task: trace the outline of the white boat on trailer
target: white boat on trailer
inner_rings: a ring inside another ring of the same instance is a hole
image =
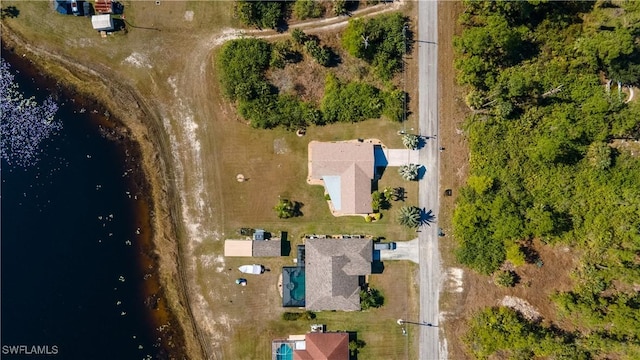
[[[257,264],[253,264],[251,265],[245,265],[241,266],[238,268],[242,273],[253,274],[262,274],[265,270],[264,266],[262,265]]]

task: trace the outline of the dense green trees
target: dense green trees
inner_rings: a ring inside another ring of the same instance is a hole
[[[350,20],[348,25],[342,36],[342,44],[346,51],[353,56],[363,59],[372,65],[376,74],[383,80],[389,80],[393,74],[402,68],[402,57],[409,49],[409,45],[412,40],[412,34],[408,26],[408,20],[400,12],[364,20],[360,18]]]
[[[240,102],[238,108],[239,113],[246,119],[250,121],[251,126],[256,128],[269,129],[281,126],[289,130],[296,130],[312,124],[318,125],[322,124],[322,113],[312,105],[304,102],[293,96],[284,94],[286,95],[266,95],[252,100]]]
[[[482,26],[476,26],[465,28],[461,37],[454,39],[454,45],[459,55],[456,65],[460,71],[458,79],[462,84],[468,84],[481,89],[490,89],[495,82],[499,70],[514,64],[521,60],[524,54],[525,44],[524,35],[527,30],[525,26],[514,27],[509,25],[507,21],[503,16],[496,14],[483,17],[481,22]]]
[[[346,7],[346,0],[333,0],[332,2],[334,15],[338,16],[347,15],[348,11]]]
[[[317,18],[322,16],[324,12],[324,8],[318,1],[314,0],[296,0],[293,6],[293,14],[299,19],[303,20],[309,18]]]
[[[325,94],[321,104],[321,108],[326,122],[356,122],[367,119],[380,117],[381,115],[391,113],[396,115],[397,111],[398,103],[394,101],[384,101],[388,97],[398,97],[396,90],[388,92],[381,91],[375,87],[366,83],[360,82],[350,82],[345,84],[331,73],[327,75],[325,83]],[[396,121],[397,115],[390,119]]]
[[[274,1],[242,0],[236,0],[235,7],[236,16],[243,24],[260,28],[276,28],[280,22],[284,21],[284,11],[285,1]]]
[[[576,344],[576,339],[569,334],[537,324],[526,319],[519,313],[509,307],[497,307],[485,309],[475,314],[470,321],[469,328],[464,339],[473,355],[479,359],[486,359],[499,354],[501,358],[518,359],[549,358],[564,359],[589,359],[589,353]]]
[[[243,38],[225,43],[217,60],[220,70],[219,74],[224,93],[233,100],[249,100],[271,92],[270,86],[266,80],[264,73],[269,66],[271,58],[271,45],[263,40],[248,38]]]
[[[273,128],[281,126],[291,130],[299,129],[311,125],[321,125],[334,122],[354,122],[384,116],[397,122],[404,118],[404,101],[405,93],[399,90],[382,91],[375,87],[363,82],[355,82],[343,83],[331,73],[327,76],[324,97],[321,101],[321,110],[292,95],[277,93],[277,89],[266,80],[265,73],[270,66],[281,68],[290,63],[299,61],[301,56],[295,47],[301,45],[320,63],[326,66],[330,60],[330,51],[325,47],[318,45],[318,40],[314,37],[310,37],[298,30],[294,30],[292,36],[296,46],[288,40],[276,42],[272,44],[260,39],[246,38],[229,41],[222,48],[215,64],[220,68],[219,75],[224,94],[232,100],[238,101],[238,111],[255,128]]]
[[[323,66],[327,66],[331,63],[332,52],[325,46],[321,45],[317,39],[309,39],[304,43],[304,47],[307,53],[319,64]]]
[[[335,56],[331,50],[331,49],[323,45],[321,45],[319,39],[315,36],[306,34],[298,28],[297,28],[292,31],[292,38],[294,42],[298,45],[302,46],[306,53],[308,53],[316,62],[325,67],[330,65],[332,61]]]
[[[239,113],[256,128],[272,128],[280,126],[293,130],[312,124],[322,124],[322,114],[313,106],[289,95],[277,95],[272,85],[267,82],[264,73],[276,57],[278,62],[286,63],[295,55],[286,42],[276,43],[273,47],[268,43],[260,39],[245,38],[227,42],[223,47],[217,60],[218,66],[222,69],[219,73],[224,93],[231,99],[239,101],[238,106]]]
[[[326,122],[355,122],[371,118],[377,118],[381,116],[383,105],[379,90],[373,86],[362,82],[350,82],[345,84],[332,74],[328,74],[325,83],[325,95],[322,101],[321,106]]]
[[[400,89],[391,89],[393,90],[382,92],[382,99],[384,104],[382,114],[389,119],[393,121],[400,122],[404,121],[406,116],[406,110],[407,94]]]
[[[583,254],[575,273],[576,287],[570,292],[557,294],[554,298],[566,320],[581,330],[575,341],[547,342],[550,336],[544,329],[492,310],[483,314],[481,320],[472,320],[472,351],[481,359],[498,352],[513,357],[560,355],[579,358],[587,352],[598,357],[637,358],[640,353],[637,317],[640,302],[633,288],[640,280],[637,256],[640,251],[640,159],[633,151],[620,146],[618,138],[637,139],[640,135],[640,102],[624,103],[624,94],[618,94],[616,80],[633,83],[640,72],[635,71],[638,61],[640,6],[631,2],[606,2],[608,6],[584,2],[495,2],[465,1],[466,11],[461,20],[466,29],[456,41],[458,80],[471,88],[466,102],[477,111],[466,123],[470,147],[470,175],[465,188],[461,189],[453,219],[454,234],[458,242],[456,254],[459,261],[481,273],[489,274],[498,270],[505,260],[519,266],[526,260],[519,245],[534,238],[575,247]],[[606,85],[607,77],[615,80],[610,90]],[[575,348],[575,353],[565,352],[568,345]]]
[[[606,140],[616,136],[633,136],[639,127],[636,104],[622,104],[615,94],[607,93],[597,77],[597,67],[572,66],[572,58],[584,56],[566,47],[574,39],[581,39],[578,27],[569,22],[564,24],[573,37],[561,43],[532,44],[543,51],[523,62],[521,56],[513,55],[515,62],[509,63],[502,59],[516,35],[523,36],[522,26],[532,27],[516,9],[508,8],[509,17],[498,14],[492,4],[490,15],[479,11],[465,20],[470,27],[457,42],[460,63],[475,61],[469,55],[494,56],[500,64],[492,69],[492,74],[475,74],[480,82],[472,83],[474,96],[484,98],[473,102],[483,108],[493,110],[507,102],[514,106],[507,112],[500,110],[484,112],[469,119],[468,128],[472,151],[471,157],[472,175],[468,180],[469,190],[462,193],[454,227],[462,240],[459,258],[468,260],[493,257],[492,251],[504,251],[505,246],[478,247],[472,243],[480,240],[476,229],[497,243],[539,237],[551,240],[567,240],[579,233],[601,233],[583,220],[588,208],[571,206],[578,198],[581,204],[600,203],[592,194],[581,194],[582,184],[593,183],[593,179],[616,175],[631,179],[635,176],[627,172],[622,175],[616,163],[618,154]],[[564,31],[556,27],[551,29],[545,19],[537,15],[533,23],[543,27],[530,29],[530,37],[549,39],[549,32]],[[475,39],[490,36],[495,29],[503,29],[496,39],[480,41],[485,45],[503,42],[499,49],[485,50]],[[479,256],[469,256],[467,247],[486,250]],[[605,53],[614,58],[625,51],[611,50]],[[537,7],[529,4],[526,10],[539,15]],[[567,15],[567,9],[562,15],[578,23],[577,17]],[[473,216],[464,213],[470,211],[480,213]],[[628,188],[631,182],[616,191]],[[479,5],[471,3],[473,9]],[[481,35],[485,28],[490,30]]]

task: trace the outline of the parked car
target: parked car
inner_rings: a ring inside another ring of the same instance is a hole
[[[394,242],[376,242],[378,243],[374,243],[374,250],[395,250],[396,248],[396,243]]]
[[[81,15],[80,10],[78,4],[79,3],[75,0],[72,0],[71,3],[71,8],[73,15],[77,16]]]

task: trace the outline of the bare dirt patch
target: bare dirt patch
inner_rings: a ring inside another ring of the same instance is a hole
[[[506,296],[500,301],[499,305],[509,307],[519,312],[527,319],[531,321],[535,322],[541,319],[541,316],[539,312],[525,300],[516,297],[510,296]]]
[[[619,151],[623,151],[628,152],[632,156],[640,156],[640,141],[636,140],[624,139],[614,139],[610,144],[610,146],[619,150]]]

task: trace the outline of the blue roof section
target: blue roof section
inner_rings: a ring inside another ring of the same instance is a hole
[[[388,161],[384,152],[383,148],[379,145],[375,145],[374,148],[374,165],[377,167],[385,167],[388,165]]]
[[[56,0],[55,7],[56,11],[61,14],[65,14],[65,15],[69,14],[69,2],[68,4],[67,0]]]
[[[265,230],[263,229],[255,229],[255,231],[253,235],[253,240],[259,240],[257,241],[265,240]]]
[[[322,177],[326,189],[329,194],[331,200],[333,205],[334,209],[338,211],[341,210],[341,176],[324,176]]]

